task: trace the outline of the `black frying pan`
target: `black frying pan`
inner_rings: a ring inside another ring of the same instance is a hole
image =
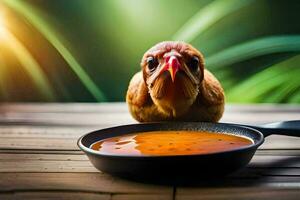
[[[243,167],[249,163],[256,150],[264,141],[264,137],[275,134],[294,136],[300,136],[300,121],[289,121],[285,122],[275,123],[258,126],[247,126],[235,124],[219,123],[176,122],[172,123],[151,123],[127,125],[109,128],[96,131],[87,134],[81,137],[78,141],[79,148],[85,152],[94,166],[101,171],[120,176],[130,178],[141,178],[150,177],[154,178],[179,177],[193,177],[197,176],[204,177],[209,177],[225,175],[235,171]],[[233,150],[216,153],[196,155],[160,156],[142,156],[106,155],[94,150],[90,149],[90,145],[99,140],[122,135],[131,133],[151,131],[157,130],[202,130],[219,133],[219,134],[230,133],[240,136],[248,137],[254,141],[253,145],[248,146]]]

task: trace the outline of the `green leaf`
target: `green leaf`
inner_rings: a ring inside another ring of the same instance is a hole
[[[10,50],[14,54],[33,81],[41,94],[47,99],[45,100],[54,101],[55,97],[53,89],[43,70],[41,70],[41,68],[39,64],[34,58],[31,54],[21,42],[11,33],[7,30],[6,30],[3,42]]]
[[[189,20],[174,34],[173,39],[173,40],[177,40],[189,42],[193,41],[197,36],[203,32],[226,16],[239,9],[249,4],[254,0],[232,0],[228,1],[222,0],[216,0],[214,1],[198,11],[193,17]]]
[[[97,101],[104,101],[107,99],[103,93],[97,86],[75,58],[73,56],[70,51],[66,48],[60,40],[57,33],[52,29],[42,17],[42,14],[32,7],[28,6],[24,1],[14,0],[2,0],[4,3],[23,16],[48,40],[61,55],[69,65],[74,72]]]
[[[261,38],[250,41],[240,44],[233,46],[218,53],[206,59],[206,64],[212,69],[220,68],[226,66],[256,57],[269,54],[283,52],[300,52],[300,35],[290,35],[288,36],[277,36]]]
[[[232,88],[227,92],[227,100],[234,102],[282,102],[286,98],[290,96],[292,92],[296,91],[300,86],[300,82],[298,81],[298,77],[300,73],[299,63],[300,61],[300,55],[298,55],[272,66],[258,73]]]
[[[298,90],[292,95],[291,96],[288,102],[291,103],[300,103],[300,90]]]

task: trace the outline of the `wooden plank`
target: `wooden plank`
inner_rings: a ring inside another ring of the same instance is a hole
[[[283,113],[248,113],[244,112],[246,113],[224,113],[224,115],[220,121],[220,122],[231,123],[238,123],[246,125],[250,125],[263,124],[277,122],[283,121],[296,120],[300,119],[300,113],[289,113],[291,112]]]
[[[49,149],[44,150],[40,150],[22,149],[0,149],[0,153],[17,154],[43,154],[66,155],[82,155],[85,153],[80,150],[49,150]],[[292,155],[294,155],[293,153]]]
[[[17,192],[10,194],[0,194],[0,199],[11,200],[9,199],[19,200],[28,199],[32,200],[47,199],[55,199],[70,200],[68,199],[77,200],[83,200],[87,199],[94,200],[109,200],[107,199],[116,200],[123,200],[127,199],[134,200],[139,200],[141,199],[146,200],[150,200],[154,199],[157,200],[164,199],[168,200],[173,198],[169,195],[160,194],[114,194],[111,196],[108,194],[104,194],[84,192],[58,192],[54,191],[36,192],[32,192]],[[225,190],[218,190],[215,192],[211,191],[203,192],[201,191],[195,194],[177,194],[176,199],[226,199],[284,199],[298,199],[299,195],[299,191],[293,190],[277,190],[273,191],[272,188],[266,189],[253,190],[253,188],[248,189],[242,188],[234,189],[228,188]]]
[[[255,155],[249,164],[250,167],[270,168],[273,167],[290,167],[299,168],[299,173],[300,171],[300,157],[298,156],[284,156],[270,155],[272,156],[266,155]]]
[[[254,199],[258,200],[259,199],[263,200],[268,199],[279,199],[277,200],[286,199],[299,199],[300,190],[296,189],[283,189],[265,188],[261,188],[251,187],[243,188],[237,187],[239,188],[201,188],[197,189],[181,188],[177,188],[176,196],[176,200],[186,199],[187,200],[206,199],[210,200],[217,199],[215,200],[222,199],[232,199],[236,200],[241,199]]]
[[[123,102],[111,102],[109,103],[0,103],[0,113],[9,113],[13,112],[24,113],[32,113],[30,112],[37,113],[86,113],[109,112],[127,112],[128,110],[127,105]]]
[[[73,138],[82,136],[82,135],[87,133],[98,129],[107,128],[106,126],[90,127],[58,127],[48,126],[50,127],[44,126],[23,126],[19,125],[21,126],[0,126],[0,138],[49,138],[50,136],[54,138]]]
[[[171,200],[173,199],[172,195],[167,194],[112,194],[112,196],[111,200]]]
[[[300,176],[300,170],[299,168],[279,167],[278,168],[274,166],[268,167],[261,167],[261,168],[253,166],[252,168],[250,164],[250,166],[238,171],[239,172],[232,173],[229,177],[233,179],[244,179],[255,178],[263,180],[271,177],[284,176],[293,176],[295,177]]]
[[[131,116],[127,111],[123,113],[4,113],[0,114],[0,124],[3,125],[44,125],[53,126],[55,125],[60,126],[85,126],[90,125],[94,126],[107,125],[116,125],[132,123],[137,123]],[[233,123],[252,124],[260,124],[274,122],[279,121],[292,120],[296,120],[300,118],[300,112],[290,113],[291,112],[269,113],[250,113],[246,112],[236,113],[230,113],[228,112],[222,117],[221,122]]]
[[[136,123],[136,121],[132,118],[130,114],[126,112],[127,113],[5,113],[0,114],[0,125],[11,125],[16,124],[23,125],[21,124],[28,125],[54,125],[63,126],[61,125],[68,126],[66,125],[73,126],[79,126],[94,125],[92,126],[101,125],[116,125],[121,124]]]
[[[255,154],[256,155],[274,155],[281,156],[279,155],[284,156],[300,156],[300,151],[298,150],[294,150],[278,149],[271,150],[267,149],[258,149]]]
[[[266,138],[265,137],[265,142],[258,148],[260,149],[300,149],[300,137],[283,136],[277,135],[272,135]]]
[[[104,194],[100,193],[82,192],[66,192],[46,191],[42,192],[38,191],[38,192],[27,191],[25,192],[17,192],[4,194],[0,194],[0,199],[7,200],[13,199],[16,200],[22,200],[26,199],[35,200],[45,199],[52,200],[71,200],[69,199],[76,200],[130,200],[164,200],[171,200],[173,196],[166,194]]]
[[[58,113],[63,112],[61,113],[69,112],[74,113],[79,112],[83,113],[104,112],[128,112],[127,106],[125,102],[111,102],[109,103],[0,103],[0,112],[33,112],[42,113],[40,112],[48,113],[46,112],[52,113],[56,112]],[[262,104],[233,104],[227,103],[225,107],[226,112],[300,112],[300,106],[297,104],[266,104],[268,103]]]
[[[272,104],[268,103],[252,104],[233,104],[227,103],[225,106],[225,112],[233,113],[236,112],[240,113],[242,112],[246,112],[253,113],[251,112],[260,113],[264,112],[267,113],[274,113],[287,112],[292,113],[296,112],[298,113],[300,112],[300,108],[299,104]]]
[[[104,193],[139,194],[156,194],[173,195],[173,189],[171,186],[163,185],[158,185],[147,183],[135,182],[110,176],[105,174],[95,173],[0,173],[1,177],[0,182],[0,192],[31,191],[68,191],[85,192]],[[175,194],[184,194],[184,193],[196,195],[200,190],[214,188],[217,193],[218,189],[229,188],[238,189],[245,188],[249,189],[253,188],[257,190],[271,188],[274,190],[287,189],[300,191],[300,186],[299,184],[300,178],[292,176],[273,176],[275,177],[259,178],[251,178],[244,179],[240,178],[232,179],[220,179],[212,181],[213,180],[199,180],[199,182],[185,187],[179,185]],[[244,192],[242,191],[234,190],[231,192]]]
[[[17,192],[2,194],[0,192],[0,199],[7,200],[13,199],[16,200],[42,200],[40,199],[47,200],[58,200],[56,199],[63,200],[71,200],[69,199],[76,200],[87,200],[85,199],[92,200],[110,200],[112,195],[108,194],[95,193],[81,192],[75,192],[77,191],[69,192],[65,192],[47,191],[39,192],[41,191],[36,192],[28,191],[26,192]]]
[[[65,139],[57,138],[53,138],[49,137],[51,138],[34,138],[36,139],[30,138],[1,138],[0,143],[0,149],[21,149],[40,150],[79,150],[76,143],[77,143],[77,138],[63,138]]]
[[[21,191],[37,191],[39,190],[46,191],[50,190],[61,191],[94,192],[101,193],[113,193],[136,194],[161,194],[172,195],[173,191],[173,188],[169,186],[162,186],[158,185],[135,182],[110,176],[110,175],[98,173],[0,173],[0,191],[4,192]]]
[[[15,200],[16,198],[11,194],[4,193],[0,193],[0,199],[9,200]]]
[[[125,103],[112,103],[110,104],[30,104],[0,104],[0,124],[12,125],[15,124],[47,125],[68,126],[66,125],[79,126],[95,126],[103,124],[108,126],[111,125],[133,123],[137,122],[130,116]],[[243,123],[248,124],[260,124],[270,122],[289,120],[295,120],[300,118],[300,106],[292,105],[228,105],[221,121],[224,122]]]
[[[0,172],[98,172],[98,170],[94,168],[85,155],[67,155],[45,154],[0,154]]]
[[[0,153],[0,160],[1,162],[10,161],[16,162],[21,161],[19,162],[30,161],[88,161],[88,160],[87,156],[83,154],[79,155],[65,154],[41,154],[25,153],[21,154],[7,153]]]
[[[88,160],[87,156],[83,155],[63,154],[30,154],[26,153],[22,154],[0,153],[0,172],[98,172],[92,165]],[[293,156],[267,155],[255,155],[250,163],[247,168],[237,175],[242,177],[251,176],[286,175],[300,176],[300,156]]]
[[[83,135],[87,133],[95,130],[96,129],[91,127],[85,128],[63,127],[44,127],[36,126],[38,127],[32,126],[0,126],[0,149],[28,149],[35,150],[33,149],[56,150],[79,150],[77,147],[77,140]]]

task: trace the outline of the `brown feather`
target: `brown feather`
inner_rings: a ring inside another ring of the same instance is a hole
[[[164,98],[162,97],[166,95],[166,91],[167,89],[168,88],[164,87],[166,83],[167,79],[165,76],[165,74],[162,74],[163,77],[160,77],[156,79],[153,85],[152,90],[153,96],[158,99]]]
[[[195,86],[186,76],[184,77],[183,77],[180,83],[181,85],[181,89],[184,95],[187,99],[193,98],[197,95],[199,90],[198,90],[197,86]]]

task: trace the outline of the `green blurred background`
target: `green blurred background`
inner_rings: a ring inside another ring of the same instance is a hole
[[[124,101],[128,83],[133,74],[140,69],[139,63],[144,52],[153,45],[164,40],[182,40],[190,43],[202,51],[206,59],[206,67],[216,75],[224,86],[228,102],[249,103],[269,102],[274,103],[300,103],[300,1],[295,0],[139,0],[0,0],[0,101],[5,102],[23,101],[78,102],[111,101]]]

